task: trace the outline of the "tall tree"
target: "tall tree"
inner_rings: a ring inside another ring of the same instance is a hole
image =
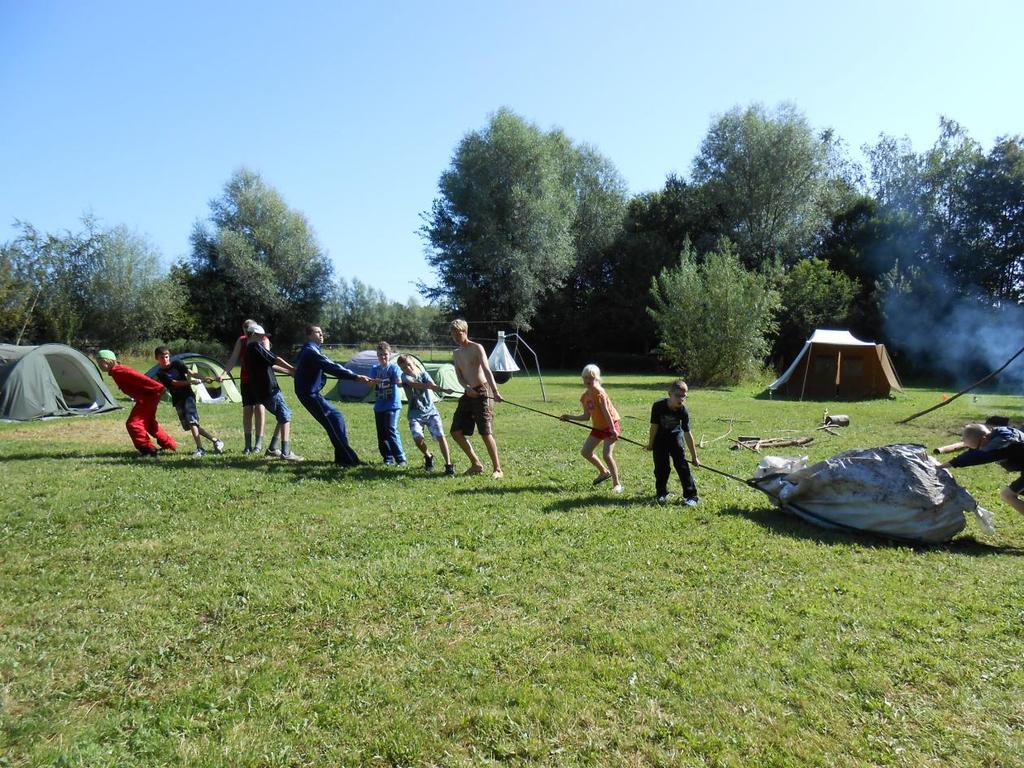
[[[288,340],[301,338],[304,326],[319,314],[330,292],[332,268],[304,215],[288,207],[278,192],[266,184],[258,174],[243,168],[236,172],[226,184],[221,196],[211,201],[209,223],[197,222],[192,231],[191,275],[189,286],[191,302],[205,319],[212,334],[223,341],[234,338],[241,320],[249,316],[258,318],[268,329]]]
[[[562,321],[571,332],[558,335],[564,342],[564,351],[574,361],[596,349],[625,356],[621,360],[624,365],[628,355],[645,356],[657,343],[656,326],[648,313],[636,311],[647,304],[652,279],[664,269],[676,265],[685,245],[692,240],[695,252],[700,253],[714,246],[716,230],[714,221],[705,209],[698,188],[670,174],[662,190],[639,195],[630,200],[615,239],[591,258],[579,262],[573,272],[572,295],[565,300],[571,316]]]
[[[729,111],[712,124],[694,161],[692,175],[694,182],[703,186],[711,207],[717,209],[727,225],[727,233],[748,267],[762,268],[775,262],[792,263],[806,253],[815,236],[827,223],[829,214],[822,198],[834,191],[829,178],[834,137],[830,131],[816,136],[805,118],[791,104],[782,104],[771,114],[759,105]]]
[[[545,358],[563,366],[576,361],[582,341],[596,342],[595,334],[605,330],[604,306],[597,306],[608,287],[608,256],[622,230],[627,204],[627,192],[624,180],[611,162],[589,146],[574,146],[562,136],[560,153],[565,166],[564,183],[574,191],[576,210],[571,229],[574,255],[572,268],[561,285],[548,293],[540,303],[533,322],[537,348]]]
[[[967,184],[967,222],[962,233],[966,252],[974,263],[973,279],[985,291],[999,300],[1020,303],[1024,300],[1024,136],[1000,138],[989,153],[977,161]]]
[[[591,236],[593,228],[577,219],[583,197],[571,180],[588,177],[585,161],[571,159],[572,144],[560,131],[545,133],[505,108],[492,116],[485,130],[470,132],[458,145],[449,169],[440,176],[439,195],[420,230],[427,244],[427,262],[437,271],[438,283],[419,286],[424,295],[473,320],[504,320],[528,330],[540,303],[560,287],[577,260],[576,246]]]

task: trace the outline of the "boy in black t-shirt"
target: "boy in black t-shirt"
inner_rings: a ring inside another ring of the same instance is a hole
[[[682,486],[686,506],[696,506],[699,501],[697,489],[685,457],[683,441],[689,450],[694,466],[700,466],[696,453],[696,448],[690,433],[688,412],[684,404],[688,389],[686,382],[679,378],[670,385],[667,398],[656,401],[652,406],[650,431],[647,449],[653,452],[657,503],[665,503],[669,495],[667,486],[670,475],[670,461],[674,465]]]
[[[214,453],[223,453],[224,442],[200,426],[195,398],[191,386],[193,382],[208,382],[212,379],[204,379],[192,373],[181,360],[172,361],[169,348],[165,346],[156,347],[154,354],[160,369],[156,372],[156,379],[165,386],[170,395],[182,428],[191,433],[197,446],[192,456],[199,457],[205,455],[200,436],[205,437],[212,442]]]

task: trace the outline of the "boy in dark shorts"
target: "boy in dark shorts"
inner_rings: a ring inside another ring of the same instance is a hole
[[[467,322],[458,318],[450,323],[450,335],[458,346],[453,355],[454,362],[459,382],[464,386],[464,393],[457,405],[452,421],[450,433],[472,463],[464,474],[470,475],[483,474],[483,466],[468,439],[474,433],[474,427],[478,430],[492,463],[492,478],[499,479],[503,477],[496,442],[493,436],[493,402],[501,402],[502,399],[482,345],[469,340]]]
[[[247,319],[243,321],[243,334],[236,340],[231,354],[223,365],[224,370],[219,377],[220,382],[229,377],[236,363],[239,367],[239,389],[242,401],[244,444],[243,454],[259,453],[262,451],[262,442],[253,443],[254,425],[256,434],[261,439],[264,432],[265,412],[263,405],[255,401],[249,383],[246,362],[246,348],[252,327],[258,325],[255,320]]]
[[[204,379],[192,373],[181,360],[171,360],[171,353],[168,347],[160,346],[155,349],[154,355],[159,367],[155,377],[169,392],[182,428],[192,434],[196,445],[193,457],[200,457],[206,454],[201,441],[202,436],[211,441],[214,453],[223,454],[224,442],[200,426],[194,393],[191,386],[193,382],[210,382],[212,379]]]
[[[667,397],[657,401],[652,405],[650,430],[647,449],[653,452],[654,468],[656,487],[656,501],[661,504],[666,503],[669,495],[667,484],[670,476],[670,459],[675,468],[683,488],[685,505],[696,506],[699,501],[697,489],[685,457],[683,441],[691,454],[693,466],[700,466],[689,426],[689,415],[684,403],[688,390],[686,382],[679,378],[670,385]]]
[[[1024,501],[1021,497],[1024,492],[1024,432],[1010,427],[990,427],[984,424],[967,424],[963,430],[962,441],[969,450],[940,465],[943,468],[954,468],[974,466],[998,461],[1006,471],[1022,473],[1019,477],[1001,490],[1000,498],[1017,512],[1024,514]]]
[[[253,399],[276,417],[277,427],[265,455],[299,463],[305,459],[290,450],[290,438],[291,412],[285,402],[275,375],[275,368],[293,376],[296,370],[291,364],[271,351],[269,347],[269,335],[261,325],[252,325],[250,329],[249,340],[246,346],[246,363]],[[262,444],[262,435],[256,435],[257,444]],[[280,435],[280,448],[277,446]]]

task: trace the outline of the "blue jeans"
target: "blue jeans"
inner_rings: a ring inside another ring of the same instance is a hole
[[[292,415],[290,410],[285,403],[282,393],[278,390],[267,398],[263,400],[261,404],[266,408],[266,410],[274,415],[278,424],[290,423]]]
[[[375,419],[378,441],[378,447],[385,464],[406,463],[406,458],[398,429],[399,410],[381,411],[375,411]]]
[[[335,451],[334,463],[341,466],[354,466],[360,464],[359,457],[348,443],[346,423],[341,412],[331,406],[321,394],[298,397],[301,403],[326,431]]]

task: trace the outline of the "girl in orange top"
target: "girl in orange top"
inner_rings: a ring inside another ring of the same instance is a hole
[[[611,479],[613,493],[622,493],[623,489],[619,476],[619,470],[613,454],[616,441],[621,433],[620,418],[601,384],[601,375],[598,366],[589,363],[582,371],[582,379],[586,389],[580,399],[584,412],[578,415],[564,414],[559,417],[565,421],[591,421],[592,429],[581,449],[581,455],[598,469],[598,476],[593,482],[594,486]],[[603,455],[604,463],[593,453],[600,442],[604,443]]]

